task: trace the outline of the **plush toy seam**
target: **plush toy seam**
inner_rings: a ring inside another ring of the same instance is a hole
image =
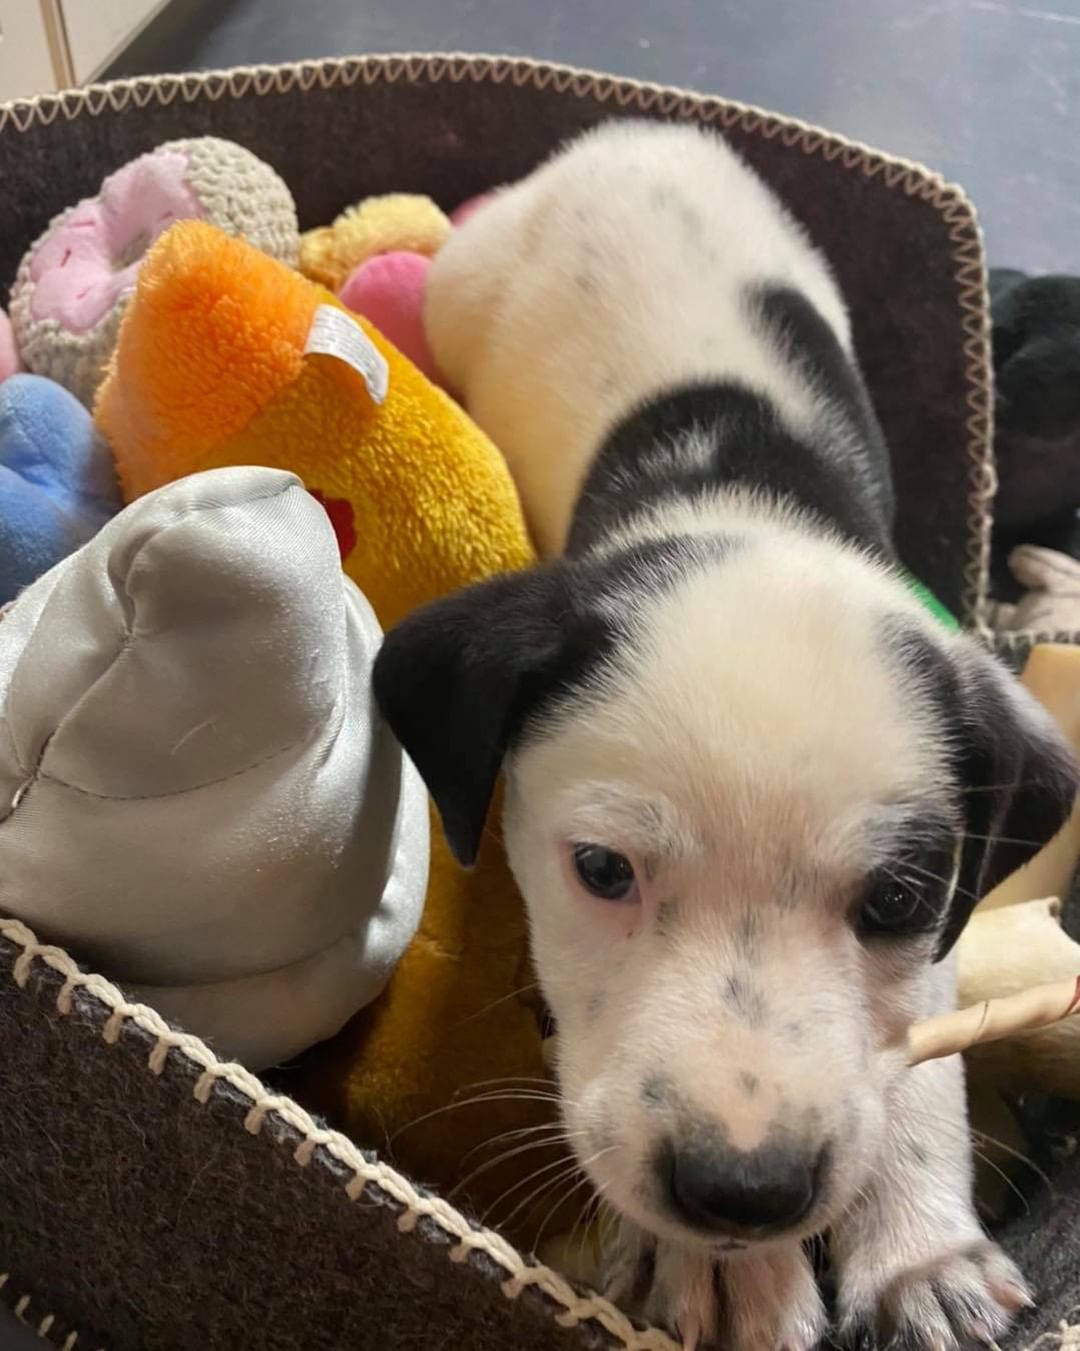
[[[550,1314],[557,1325],[570,1328],[587,1321],[597,1324],[626,1351],[678,1351],[671,1339],[658,1329],[638,1330],[627,1316],[599,1295],[579,1295],[565,1279],[547,1266],[531,1263],[501,1236],[490,1230],[475,1227],[441,1196],[421,1194],[408,1179],[385,1163],[367,1159],[353,1142],[339,1132],[319,1126],[301,1106],[286,1096],[271,1093],[252,1073],[236,1062],[221,1062],[199,1037],[170,1027],[155,1010],[145,1005],[129,1003],[118,988],[98,974],[83,972],[63,948],[39,943],[32,931],[19,920],[0,917],[0,936],[21,950],[7,973],[20,989],[26,989],[35,963],[39,961],[64,978],[54,1004],[60,1017],[73,1013],[75,991],[81,990],[109,1010],[100,1032],[106,1044],[116,1045],[128,1020],[155,1039],[146,1062],[147,1069],[158,1078],[164,1073],[170,1051],[176,1051],[202,1070],[193,1087],[193,1096],[202,1105],[209,1103],[217,1081],[222,1080],[252,1103],[241,1124],[256,1137],[270,1112],[302,1137],[291,1155],[300,1168],[308,1167],[317,1148],[323,1148],[353,1172],[344,1189],[350,1200],[357,1200],[371,1184],[401,1208],[396,1224],[400,1235],[412,1234],[421,1219],[431,1220],[455,1243],[446,1248],[449,1261],[463,1263],[474,1250],[487,1256],[507,1274],[499,1288],[506,1299],[514,1300],[529,1286],[535,1287],[561,1310]]]
[[[51,784],[95,801],[116,802],[165,801],[221,784],[242,776],[290,752],[309,739],[310,733],[300,736],[260,758],[215,779],[203,781],[190,787],[157,794],[123,795],[98,793],[67,781],[39,768],[50,745],[60,726],[44,742],[35,767],[32,771],[19,770],[27,776],[14,796],[7,814],[0,818],[0,825],[14,814],[34,785],[40,783]],[[323,731],[324,723],[318,726]]]

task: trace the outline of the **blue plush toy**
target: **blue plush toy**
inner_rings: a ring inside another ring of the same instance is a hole
[[[75,397],[57,383],[35,374],[14,374],[0,385],[0,605],[9,602],[25,587],[92,537],[122,506],[109,447],[96,430],[89,412]]]

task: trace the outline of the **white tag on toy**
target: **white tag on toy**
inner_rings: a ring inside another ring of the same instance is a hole
[[[345,311],[334,306],[322,304],[316,310],[305,345],[304,354],[318,354],[332,356],[346,363],[361,376],[373,401],[377,404],[383,403],[387,395],[389,383],[389,370],[387,362],[362,329]]]

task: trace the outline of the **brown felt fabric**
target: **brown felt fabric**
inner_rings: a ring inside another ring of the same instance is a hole
[[[0,1077],[0,1269],[7,1276],[1,1296],[11,1303],[29,1293],[34,1325],[51,1313],[53,1341],[77,1329],[79,1346],[131,1351],[173,1348],[285,1351],[355,1348],[506,1348],[605,1347],[613,1344],[596,1329],[561,1330],[554,1321],[545,1295],[530,1289],[511,1301],[500,1290],[501,1273],[482,1255],[457,1264],[447,1258],[448,1237],[428,1221],[403,1235],[396,1226],[401,1209],[371,1184],[355,1202],[343,1190],[348,1173],[323,1149],[303,1168],[292,1157],[300,1136],[271,1115],[257,1136],[243,1128],[250,1101],[220,1081],[204,1106],[192,1093],[200,1069],[173,1050],[160,1077],[147,1069],[154,1038],[127,1020],[114,1046],[101,1035],[109,1012],[91,995],[77,991],[70,1015],[55,1012],[63,978],[36,962],[22,991],[10,976],[19,949],[0,938],[0,1025],[5,1031]]]
[[[696,117],[720,127],[778,189],[829,256],[852,306],[858,351],[894,455],[900,498],[899,540],[906,562],[953,608],[972,621],[982,581],[987,463],[985,300],[978,230],[962,194],[914,168],[732,105],[512,61],[370,58],[219,76],[148,80],[0,109],[0,285],[11,281],[22,253],[55,213],[97,190],[104,174],[167,139],[209,133],[235,139],[270,161],[294,190],[303,227],[319,224],[362,196],[393,190],[427,191],[446,207],[528,170],[562,138],[607,116]],[[564,1348],[622,1345],[586,1307],[577,1328],[563,1328],[554,1317],[565,1308],[532,1284],[505,1296],[506,1271],[487,1254],[452,1263],[446,1233],[430,1219],[402,1234],[398,1206],[370,1185],[355,1202],[345,1196],[342,1165],[321,1146],[303,1168],[294,1159],[295,1131],[272,1112],[257,1135],[243,1129],[250,1102],[227,1083],[217,1082],[205,1106],[193,1096],[199,1068],[174,1049],[157,1077],[146,1066],[155,1039],[128,1020],[111,1046],[103,1035],[109,1010],[79,989],[67,1017],[55,1010],[63,978],[35,960],[22,990],[11,979],[18,946],[0,939],[0,1297],[60,1346],[84,1348],[442,1348]],[[1053,1296],[1064,1314],[1065,1286]]]

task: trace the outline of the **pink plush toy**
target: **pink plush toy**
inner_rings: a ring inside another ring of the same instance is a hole
[[[0,382],[21,369],[21,365],[11,323],[6,313],[0,308]]]
[[[355,268],[339,291],[339,297],[349,308],[365,317],[430,379],[435,383],[442,384],[428,344],[423,319],[424,290],[432,258],[409,250],[393,250],[370,257]],[[463,202],[450,216],[451,222],[457,227],[491,197],[490,192]]]
[[[208,219],[229,234],[240,235],[275,258],[291,265],[296,263],[299,239],[295,207],[289,190],[273,169],[241,146],[215,137],[169,142],[123,166],[104,181],[100,192],[57,216],[24,257],[11,293],[11,322],[18,351],[30,371],[51,377],[90,406],[115,342],[121,316],[134,289],[140,261],[157,237],[179,219]]]
[[[422,254],[399,250],[378,255],[359,265],[351,274],[339,292],[339,297],[346,306],[367,319],[432,381],[439,383],[423,324],[423,295],[431,260]]]

